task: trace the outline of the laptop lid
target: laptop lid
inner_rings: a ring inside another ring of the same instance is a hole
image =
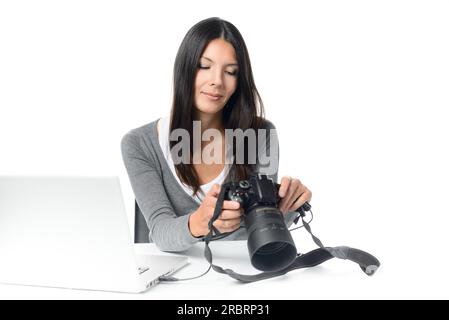
[[[129,292],[142,292],[146,286],[139,276],[137,264],[118,177],[36,177],[0,176],[0,283],[20,284],[83,289]],[[161,275],[174,269],[172,265],[168,264],[160,270]]]

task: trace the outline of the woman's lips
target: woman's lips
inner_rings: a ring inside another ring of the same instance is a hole
[[[222,96],[220,95],[215,95],[203,92],[201,93],[204,95],[209,99],[213,101],[216,101],[222,98]]]

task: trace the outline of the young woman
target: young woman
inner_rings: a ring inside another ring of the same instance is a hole
[[[222,182],[245,180],[251,172],[266,173],[277,183],[278,149],[276,144],[270,152],[270,147],[277,137],[272,123],[264,119],[263,105],[253,79],[249,55],[241,34],[233,24],[218,18],[209,18],[198,23],[189,30],[181,43],[174,65],[173,102],[170,117],[162,118],[130,131],[123,137],[121,146],[123,158],[136,199],[149,228],[149,241],[155,243],[160,250],[173,252],[186,250],[209,232],[208,223],[213,213]],[[281,200],[279,206],[288,226],[296,216],[294,211],[311,198],[311,193],[299,180],[288,176],[282,178],[279,193]],[[221,215],[213,226],[221,232],[233,232],[241,226],[243,212],[237,201],[225,201]],[[227,139],[229,131],[240,133],[252,131],[264,133],[252,135],[257,138],[257,144],[248,137],[235,144]],[[247,231],[242,228],[224,239],[244,239]],[[261,161],[261,155],[271,154],[269,163]],[[214,138],[197,140],[206,135]],[[256,154],[255,145],[259,146]]]

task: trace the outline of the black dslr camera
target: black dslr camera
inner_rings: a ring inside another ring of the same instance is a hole
[[[239,182],[230,182],[226,184],[228,190],[224,199],[239,202],[244,211],[243,217],[248,235],[248,239],[247,244],[252,265],[256,268],[263,271],[278,271],[290,265],[297,256],[297,250],[287,226],[284,221],[284,217],[278,207],[280,199],[278,195],[280,185],[274,182],[265,175],[258,174],[250,176],[249,180],[243,180]],[[296,211],[302,216],[312,208],[307,202]]]

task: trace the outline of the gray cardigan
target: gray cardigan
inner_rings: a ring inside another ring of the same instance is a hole
[[[188,227],[189,215],[199,208],[198,203],[184,191],[175,178],[164,157],[159,143],[157,129],[157,120],[130,131],[122,138],[121,145],[122,156],[136,200],[141,210],[149,228],[149,241],[155,243],[160,250],[164,251],[177,252],[186,250],[201,239],[192,236]],[[242,228],[224,239],[229,240],[246,239],[246,229]],[[292,212],[285,216],[286,223],[290,226],[297,214]],[[232,180],[234,173],[232,166],[224,182]],[[275,129],[272,123],[266,120],[265,129]],[[269,176],[276,182],[277,180],[277,172]],[[257,171],[263,172],[262,166],[257,165]],[[269,149],[269,139],[266,147]]]

